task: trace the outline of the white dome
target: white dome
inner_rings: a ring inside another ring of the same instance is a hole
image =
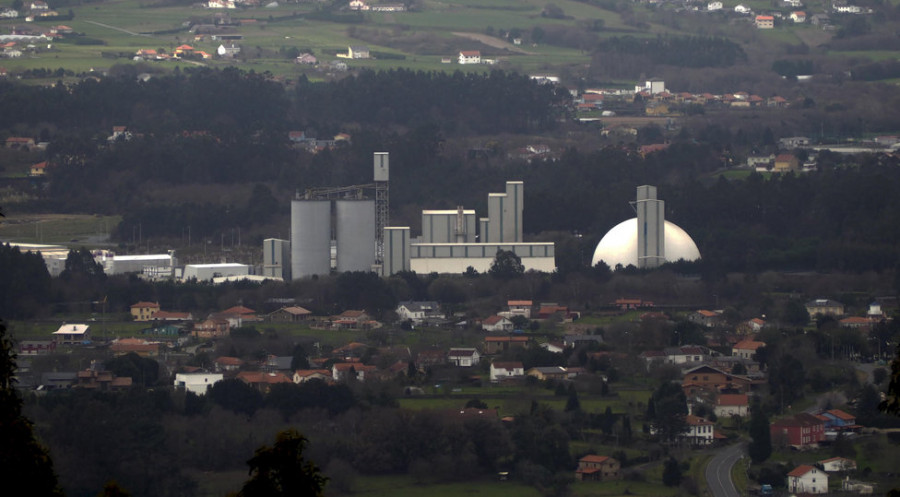
[[[607,232],[598,244],[594,252],[592,260],[592,266],[603,260],[612,270],[620,263],[624,268],[629,265],[638,266],[637,247],[638,224],[637,218],[632,218],[617,225]],[[683,229],[671,222],[665,221],[664,229],[665,233],[665,251],[666,261],[673,262],[682,259],[689,261],[699,260],[701,258],[699,250],[693,240]]]

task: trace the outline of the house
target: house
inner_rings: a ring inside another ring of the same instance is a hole
[[[57,331],[53,332],[54,340],[59,344],[81,344],[86,342],[90,342],[90,330],[89,325],[83,324],[63,324]]]
[[[380,323],[371,319],[365,311],[359,310],[346,310],[340,314],[331,318],[330,324],[332,329],[367,329],[380,327]]]
[[[89,369],[77,372],[77,381],[72,388],[83,388],[104,391],[119,390],[131,387],[133,382],[132,378],[127,376],[123,377],[117,377],[112,372],[100,370],[93,366]]]
[[[728,417],[735,416],[744,417],[749,414],[749,398],[747,394],[721,394],[717,397],[714,411],[717,417]]]
[[[220,338],[228,335],[231,327],[227,320],[210,318],[194,324],[192,331],[192,336],[201,339]]]
[[[274,311],[268,315],[268,320],[275,322],[299,322],[307,320],[312,314],[312,312],[300,306],[287,306]]]
[[[327,369],[301,369],[295,371],[293,375],[293,382],[296,384],[304,383],[316,379],[329,383],[332,381],[332,371]]]
[[[539,380],[561,380],[569,378],[566,368],[559,366],[549,366],[547,367],[533,367],[526,371],[525,374],[536,378]]]
[[[693,396],[700,392],[727,393],[746,393],[750,390],[752,383],[750,379],[744,376],[731,374],[707,365],[702,365],[689,370],[684,374],[682,382],[682,387],[688,397]]]
[[[854,460],[842,457],[834,457],[827,459],[816,462],[818,466],[827,473],[836,472],[841,472],[854,471],[857,469],[857,465]]]
[[[792,154],[778,154],[775,159],[772,171],[778,173],[782,173],[794,171],[794,172],[798,171],[800,166],[798,158]]]
[[[371,376],[377,371],[377,367],[373,365],[366,365],[359,362],[348,362],[344,363],[335,363],[332,367],[332,378],[336,381],[359,380],[365,380],[367,375]]]
[[[839,320],[839,325],[844,328],[851,329],[869,329],[876,323],[868,317],[852,316]]]
[[[490,366],[490,382],[498,382],[509,379],[524,377],[524,370],[522,362],[492,362]]]
[[[663,350],[666,358],[665,363],[679,365],[690,365],[697,363],[705,362],[711,354],[708,348],[697,345],[686,345],[678,347],[669,347]]]
[[[175,375],[174,386],[178,389],[183,389],[198,395],[205,395],[209,389],[214,384],[223,379],[222,373],[178,373]]]
[[[539,307],[537,319],[549,319],[553,317],[559,317],[565,322],[571,322],[578,318],[578,312],[570,312],[568,306],[563,306],[553,303],[542,303]]]
[[[839,409],[830,409],[819,413],[818,417],[824,421],[824,428],[828,431],[852,431],[862,427],[857,425],[855,416]]]
[[[741,323],[737,326],[737,333],[742,335],[755,334],[760,332],[766,325],[766,321],[760,318],[753,318],[749,320]]]
[[[314,65],[318,63],[317,58],[313,54],[307,53],[301,53],[294,61],[299,64],[310,65]]]
[[[487,332],[509,332],[513,331],[514,325],[509,319],[498,315],[494,315],[487,318],[482,321],[482,329]]]
[[[51,354],[56,351],[56,342],[51,340],[23,340],[18,342],[18,352],[19,356],[34,356],[38,355]]]
[[[704,418],[689,414],[685,417],[686,431],[681,434],[679,438],[693,445],[711,445],[715,440],[715,436],[714,423]]]
[[[481,64],[481,56],[480,51],[460,51],[458,58],[458,63],[462,65],[463,64]]]
[[[805,307],[810,317],[814,319],[818,316],[831,316],[838,317],[844,315],[844,307],[842,303],[828,299],[816,299],[806,303]]]
[[[182,327],[171,324],[158,324],[154,319],[154,325],[147,328],[142,328],[141,333],[145,335],[166,336],[171,336],[176,337],[181,335],[184,330]]]
[[[449,363],[460,367],[470,367],[478,365],[480,361],[480,355],[475,348],[451,348],[446,356]]]
[[[757,15],[755,19],[755,24],[758,29],[774,29],[774,17],[769,15]]]
[[[401,321],[410,321],[414,324],[421,324],[430,321],[439,321],[445,319],[444,313],[440,311],[440,306],[437,302],[431,301],[422,301],[418,302],[410,301],[405,301],[399,303],[395,311]]]
[[[26,137],[8,137],[5,143],[7,148],[14,149],[29,150],[35,147],[35,143],[34,139]]]
[[[293,383],[291,379],[283,373],[278,372],[246,371],[242,371],[237,374],[236,378],[253,387],[263,393],[268,393],[273,385],[283,383]]]
[[[575,475],[576,480],[583,481],[608,481],[621,479],[621,465],[619,461],[611,457],[595,455],[586,455],[579,460]]]
[[[158,357],[160,353],[161,342],[150,342],[145,340],[133,338],[121,338],[113,341],[110,347],[110,351],[117,357],[131,353],[135,353],[142,357]]]
[[[233,58],[238,55],[241,51],[241,47],[233,44],[226,45],[220,44],[215,53],[220,57],[225,58]]]
[[[734,9],[735,13],[740,14],[748,14],[752,13],[752,9],[742,4],[738,4],[738,5],[734,7]]]
[[[193,315],[189,312],[167,311],[158,310],[153,315],[153,321],[190,321],[193,319]]]
[[[225,356],[221,356],[214,360],[215,368],[217,372],[231,372],[239,370],[244,363],[244,361],[238,358],[234,357]]]
[[[790,446],[798,448],[805,448],[817,446],[817,444],[825,439],[825,422],[816,416],[808,413],[799,413],[795,415],[777,420],[770,424],[770,433],[773,446],[780,447]]]
[[[530,320],[533,301],[529,300],[509,300],[507,304],[510,317],[515,316],[522,316]]]
[[[806,465],[801,465],[787,474],[787,488],[789,492],[799,494],[824,494],[828,492],[828,475],[824,472],[812,466]]]
[[[766,345],[764,342],[751,340],[743,340],[732,346],[732,356],[739,357],[746,359],[753,360],[758,350]]]
[[[134,321],[148,321],[152,320],[155,313],[159,311],[160,307],[158,303],[142,301],[130,306],[130,313]]]
[[[32,165],[29,172],[30,176],[44,176],[46,173],[48,163],[47,161],[43,161]]]
[[[424,370],[429,367],[439,365],[447,364],[448,360],[447,355],[443,350],[435,349],[430,350],[424,350],[419,352],[416,356],[415,365],[418,370]]]
[[[790,14],[790,19],[795,23],[804,23],[806,20],[806,13],[802,11],[795,11]]]
[[[370,59],[370,52],[368,46],[349,46],[348,49],[347,58],[354,59]]]
[[[575,348],[581,346],[585,346],[589,347],[594,345],[598,345],[604,343],[603,335],[572,335],[565,335],[563,339],[563,345],[567,348]]]
[[[707,7],[707,11],[711,11],[709,12],[721,10],[723,9],[723,3],[720,1],[713,1],[708,3]]]
[[[529,337],[523,336],[486,336],[485,340],[484,355],[490,355],[495,354],[509,350],[510,348],[525,347],[529,341]]]
[[[370,7],[362,0],[352,0],[349,2],[348,9],[356,11],[367,11]]]
[[[722,313],[718,311],[702,310],[698,310],[688,315],[688,320],[699,325],[709,328],[717,326],[722,321]]]

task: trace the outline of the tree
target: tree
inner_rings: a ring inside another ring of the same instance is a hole
[[[664,382],[652,395],[651,400],[653,407],[653,416],[649,419],[661,442],[668,443],[673,441],[686,431],[687,402],[683,390],[679,384],[672,382]]]
[[[772,452],[772,446],[769,420],[758,402],[753,405],[749,429],[749,433],[752,439],[748,447],[748,453],[751,459],[755,463],[760,463],[768,459]]]
[[[665,462],[664,465],[662,478],[664,485],[672,487],[677,486],[681,483],[682,477],[682,472],[680,464],[675,458],[670,456]]]
[[[524,274],[524,268],[520,258],[513,251],[498,250],[489,270],[490,275],[498,279],[507,280],[516,278]]]
[[[293,428],[278,433],[274,447],[263,446],[256,450],[254,456],[248,461],[251,477],[244,485],[240,492],[240,497],[271,497],[288,496],[321,497],[328,478],[323,475],[317,465],[302,456],[308,440]]]
[[[294,348],[292,352],[291,371],[295,371],[299,369],[309,369],[309,361],[306,352],[304,348],[301,344],[297,344]]]
[[[581,411],[581,407],[577,391],[574,384],[575,383],[571,383],[568,389],[568,396],[567,401],[565,407],[565,412]]]
[[[22,402],[14,388],[16,366],[16,357],[12,342],[6,335],[5,325],[0,321],[0,438],[3,442],[0,446],[0,473],[5,481],[28,481],[30,494],[46,496],[62,496],[63,494],[58,484],[52,461],[47,450],[36,441],[31,422],[21,414]]]

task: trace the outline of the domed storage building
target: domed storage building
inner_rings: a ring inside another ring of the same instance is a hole
[[[693,240],[682,228],[666,220],[664,216],[664,202],[656,198],[656,186],[639,186],[637,190],[637,200],[633,204],[639,216],[620,223],[607,232],[595,249],[592,260],[592,266],[602,260],[613,269],[620,264],[624,267],[631,265],[641,268],[657,267],[665,262],[682,260],[695,261],[701,258],[699,250]]]

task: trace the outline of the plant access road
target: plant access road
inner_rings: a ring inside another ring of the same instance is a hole
[[[743,457],[746,447],[744,443],[739,443],[718,450],[707,465],[705,472],[705,476],[710,494],[714,497],[741,497],[736,489],[731,477],[731,472],[733,465]]]

